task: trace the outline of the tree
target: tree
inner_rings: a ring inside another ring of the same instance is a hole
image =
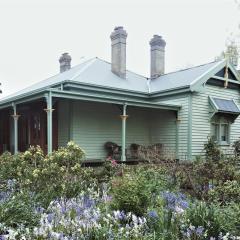
[[[233,40],[230,40],[226,45],[226,50],[221,53],[220,56],[219,56],[214,59],[219,60],[226,58],[229,59],[229,62],[236,67],[238,66],[240,54],[240,45],[235,42],[237,41]]]
[[[214,59],[216,60],[220,60],[226,58],[230,61],[229,62],[237,68],[240,62],[239,59],[240,61],[240,21],[239,23],[238,29],[237,33],[231,33],[226,42],[226,48],[219,56]],[[240,0],[234,0],[239,10],[240,10]]]

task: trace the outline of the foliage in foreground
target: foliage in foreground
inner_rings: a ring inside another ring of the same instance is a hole
[[[194,240],[215,239],[240,239],[240,191],[239,172],[236,167],[236,159],[224,159],[212,141],[207,147],[210,149],[206,161],[202,160],[191,164],[183,165],[178,163],[151,165],[140,165],[130,167],[119,165],[112,159],[107,159],[102,169],[81,168],[84,151],[72,142],[66,147],[45,157],[39,147],[31,147],[27,152],[14,156],[7,153],[0,157],[0,239],[86,239],[91,240],[100,239],[104,240],[117,239],[147,240],[154,239],[165,240],[190,239]]]

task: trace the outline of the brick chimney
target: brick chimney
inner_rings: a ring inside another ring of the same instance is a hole
[[[113,32],[112,32],[110,36],[111,40],[111,47],[112,45],[111,52],[111,68],[112,72],[122,78],[126,78],[126,43],[127,33],[123,28],[122,26],[118,26],[120,27],[115,27]]]
[[[67,53],[63,53],[61,57],[59,58],[60,68],[60,73],[61,73],[70,69],[71,67],[71,56]]]
[[[165,49],[166,43],[162,37],[158,35],[154,35],[150,42],[151,52],[150,51],[151,57],[151,64],[150,68],[151,78],[153,79],[158,77],[163,74],[164,74],[165,68]]]

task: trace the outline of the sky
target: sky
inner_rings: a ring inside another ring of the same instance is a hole
[[[37,82],[59,73],[59,58],[62,53],[67,52],[72,56],[72,66],[77,65],[83,58],[96,57],[109,61],[111,57],[111,43],[109,37],[115,26],[123,26],[128,33],[127,44],[127,69],[131,70],[148,77],[150,66],[150,52],[149,41],[155,33],[161,35],[167,43],[165,60],[166,66],[166,73],[191,66],[198,65],[213,61],[225,48],[226,42],[230,38],[239,37],[240,9],[237,5],[237,0],[102,0],[0,0],[0,80],[2,92],[1,98]]]

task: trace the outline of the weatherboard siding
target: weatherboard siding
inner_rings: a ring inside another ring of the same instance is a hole
[[[121,111],[118,106],[111,104],[85,102],[81,101],[67,101],[60,101],[59,106],[59,146],[65,146],[69,140],[73,140],[85,150],[87,159],[103,159],[106,157],[106,153],[104,149],[104,142],[111,141],[121,145],[121,136],[122,124],[120,116],[121,115]],[[176,144],[176,121],[175,113],[172,111],[153,109],[134,107],[127,107],[127,112],[128,116],[126,124],[126,147],[129,148],[130,144],[134,143],[144,145],[149,145],[157,143],[162,143],[167,151],[173,156],[175,154]]]
[[[151,122],[150,131],[151,144],[155,144],[158,143],[163,144],[164,148],[164,153],[163,153],[165,157],[176,158],[176,114],[174,111],[158,110],[153,110],[150,114],[150,119],[151,117],[150,124]]]
[[[73,108],[72,139],[84,149],[86,153],[86,158],[93,159],[103,159],[106,157],[106,153],[104,149],[104,142],[111,141],[121,145],[121,120],[120,116],[122,113],[118,106],[110,104],[93,103],[73,101]],[[148,114],[141,109],[133,109],[131,108],[126,111],[129,116],[126,125],[126,142],[127,148],[132,143],[147,145],[150,143],[149,130]]]
[[[206,85],[205,92],[201,93],[193,93],[193,103],[192,116],[193,120],[192,129],[192,152],[193,156],[204,155],[204,150],[203,152],[204,145],[207,141],[207,139],[210,135],[210,130],[211,132],[210,125],[211,127],[210,121],[210,117],[209,110],[210,112],[209,101],[209,96],[217,97],[219,98],[234,99],[240,107],[240,103],[239,96],[240,98],[239,90],[235,89],[224,89],[223,87],[219,87],[210,85]],[[240,137],[240,117],[238,117],[232,125],[231,123],[230,138],[230,145],[221,147],[224,153],[232,153],[232,146],[231,148],[232,143]]]
[[[189,120],[189,94],[178,94],[180,95],[175,95],[170,97],[162,98],[160,102],[172,104],[179,104],[181,105],[181,109],[179,111],[178,120],[179,118],[178,125],[179,123],[178,132],[179,137],[178,152],[178,156],[180,160],[188,160],[189,158],[189,142],[188,136],[189,128],[188,124]],[[176,116],[175,119],[176,121]]]
[[[68,100],[60,100],[58,104],[59,108],[58,106],[58,146],[61,147],[66,146],[67,143],[70,139],[70,101]]]

